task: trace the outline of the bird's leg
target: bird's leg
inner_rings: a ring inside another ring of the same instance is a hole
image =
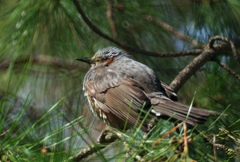
[[[148,124],[148,131],[151,131],[156,125],[158,121],[158,119],[154,117],[155,118],[152,118]]]
[[[113,142],[118,138],[114,135],[117,135],[111,131],[110,128],[107,128],[103,130],[99,136],[97,141],[98,141],[99,144],[104,144],[108,143],[108,144]]]
[[[82,161],[82,159],[86,158],[96,152],[100,149],[102,149],[98,147],[98,149],[95,149],[97,148],[93,145],[91,146],[90,146],[84,149],[79,153],[78,154],[73,156],[68,159],[70,161],[78,162]]]
[[[124,136],[119,132],[114,130],[115,129],[107,128],[103,130],[100,135],[98,139],[98,142],[101,144],[109,144],[113,142],[117,139],[120,139],[123,143],[123,144],[125,147],[127,153],[127,157],[130,156],[134,155],[134,153],[128,143]],[[142,155],[135,155],[134,160],[135,161],[141,161],[138,159],[142,159],[141,156]]]
[[[99,136],[97,142],[98,140],[98,144],[97,145],[93,145],[88,147],[84,149],[79,153],[75,156],[70,158],[69,160],[76,161],[77,161],[77,162],[82,160],[82,159],[86,158],[94,153],[98,152],[99,150],[103,149],[111,143],[115,141],[117,138],[115,134],[111,130],[110,132],[110,128],[107,128],[103,130]]]
[[[156,125],[158,121],[158,119],[154,117],[154,118],[151,119],[147,126],[147,130],[148,130],[145,134],[144,136],[144,140],[148,139],[151,135],[153,129]]]

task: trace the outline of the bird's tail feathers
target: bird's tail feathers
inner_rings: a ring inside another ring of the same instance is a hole
[[[153,111],[151,112],[156,114],[155,115],[163,118],[168,117],[170,117],[176,120],[184,121],[185,119],[187,124],[194,126],[194,125],[203,123],[209,116],[212,116],[221,115],[217,112],[199,108],[192,107],[188,116],[188,112],[190,108],[190,107],[177,102],[175,102],[168,100],[160,99],[159,103],[153,106]]]

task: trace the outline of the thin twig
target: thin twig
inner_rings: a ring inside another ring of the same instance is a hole
[[[214,46],[214,42],[218,40],[220,40],[230,44],[231,49],[235,58],[239,64],[240,66],[240,60],[239,56],[237,52],[237,50],[234,43],[232,43],[234,42],[225,37],[221,36],[215,36],[209,39],[209,44],[207,45],[211,48],[215,48]]]
[[[198,47],[196,48],[203,47],[203,45],[199,43],[193,39],[192,39],[185,35],[179,32],[171,26],[168,24],[158,19],[153,18],[151,15],[146,15],[145,18],[147,21],[152,22],[168,31],[173,35],[178,38],[186,42],[190,43],[193,47]]]
[[[121,133],[120,133],[109,128],[105,128],[101,133],[98,139],[98,143],[97,145],[93,145],[84,149],[79,153],[75,156],[70,158],[69,160],[77,161],[81,161],[82,159],[86,158],[91,155],[97,152],[102,149],[103,149],[112,143],[117,139],[121,139],[123,141],[125,140]]]
[[[77,62],[78,61],[73,60],[69,60],[61,59],[57,57],[52,57],[45,55],[40,54],[36,55],[31,55],[27,57],[21,58],[19,58],[14,61],[14,65],[16,65],[28,63],[35,63],[39,64],[48,65],[53,67],[62,68],[69,70],[78,69],[84,71],[88,70],[89,68],[90,67],[86,64],[82,64]],[[6,60],[2,62],[0,62],[0,69],[7,69],[10,65],[12,61],[13,60]]]
[[[218,59],[214,59],[213,61],[215,62],[228,72],[232,75],[238,80],[240,81],[240,75],[238,74],[229,67],[223,63]]]
[[[10,130],[9,128],[8,130],[7,130],[0,134],[0,137],[2,137],[6,135]]]
[[[73,161],[78,162],[85,158],[86,158],[94,153],[95,153],[100,150],[106,147],[105,145],[99,145],[97,148],[94,144],[93,146],[88,147],[82,150],[76,157],[74,156],[75,157],[70,157],[69,160]]]
[[[109,24],[111,30],[113,35],[113,38],[116,39],[117,37],[117,31],[116,26],[113,20],[113,0],[107,0],[107,9],[106,14]]]
[[[223,144],[217,144],[212,141],[214,140],[209,139],[206,135],[200,132],[198,133],[207,141],[213,145],[213,147],[216,147],[217,149],[221,149],[229,153],[234,154],[236,153],[236,151]]]

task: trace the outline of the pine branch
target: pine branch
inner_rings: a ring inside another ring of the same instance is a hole
[[[203,47],[203,45],[199,43],[193,39],[192,39],[185,35],[179,32],[171,26],[168,24],[160,20],[156,19],[150,15],[146,15],[145,18],[147,21],[152,22],[168,31],[169,32],[176,37],[190,44],[194,47],[200,48],[198,47]]]
[[[94,145],[86,148],[84,149],[79,153],[75,156],[71,157],[69,160],[77,161],[81,161],[82,159],[86,158],[91,155],[108,146],[117,139],[121,139],[124,140],[123,136],[120,133],[109,128],[105,128],[101,133],[98,139],[98,143],[97,146]]]
[[[37,54],[39,55],[31,55],[27,57],[22,58],[18,58],[14,61],[14,65],[19,65],[27,63],[34,63],[43,65],[47,65],[58,68],[63,68],[69,70],[77,69],[80,70],[84,71],[88,70],[89,66],[84,64],[75,63],[74,60],[71,60],[61,59],[57,57],[52,57],[45,55]],[[12,60],[5,60],[2,62],[0,62],[0,69],[7,69],[11,64]]]
[[[215,36],[209,39],[209,47],[211,48],[215,48],[214,46],[214,42],[218,40],[223,41],[229,44],[230,44],[231,49],[235,58],[239,64],[240,66],[240,61],[239,56],[237,52],[237,50],[234,43],[232,43],[234,42],[225,37],[221,36]]]
[[[223,63],[218,59],[214,59],[214,63],[215,62],[228,72],[232,75],[238,80],[240,81],[240,75],[238,74],[233,70],[229,67]]]
[[[209,39],[209,43],[208,44],[200,55],[196,57],[181,71],[179,73],[172,82],[171,81],[170,87],[174,92],[178,92],[178,91],[192,75],[194,75],[207,61],[211,61],[217,55],[233,50],[235,57],[238,61],[238,56],[235,51],[236,50],[235,45],[239,46],[240,38],[237,38],[237,39],[230,42],[231,41],[227,41],[228,39],[223,38],[225,37],[221,37],[224,42],[220,43],[222,44],[213,45],[214,41],[220,38],[220,37],[221,36],[216,36]]]
[[[116,26],[113,20],[113,0],[107,0],[107,9],[106,14],[109,24],[110,28],[112,32],[113,38],[115,38],[116,40],[117,36],[117,31]]]

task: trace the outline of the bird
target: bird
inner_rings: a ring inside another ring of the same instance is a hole
[[[110,46],[97,51],[94,56],[89,58],[83,57],[77,58],[76,60],[90,64],[91,66],[84,78],[83,83],[83,88],[84,94],[87,98],[91,112],[106,124],[112,127],[123,131],[131,128],[135,126],[140,128],[142,131],[147,132],[152,128],[148,124],[154,119],[158,120],[159,118],[166,119],[172,119],[175,121],[186,121],[187,124],[191,126],[198,124],[204,123],[208,117],[218,115],[218,112],[205,109],[192,107],[189,114],[189,106],[183,104],[179,102],[176,93],[174,93],[168,85],[158,79],[154,71],[148,66],[133,59],[134,58],[125,51],[115,47]]]

